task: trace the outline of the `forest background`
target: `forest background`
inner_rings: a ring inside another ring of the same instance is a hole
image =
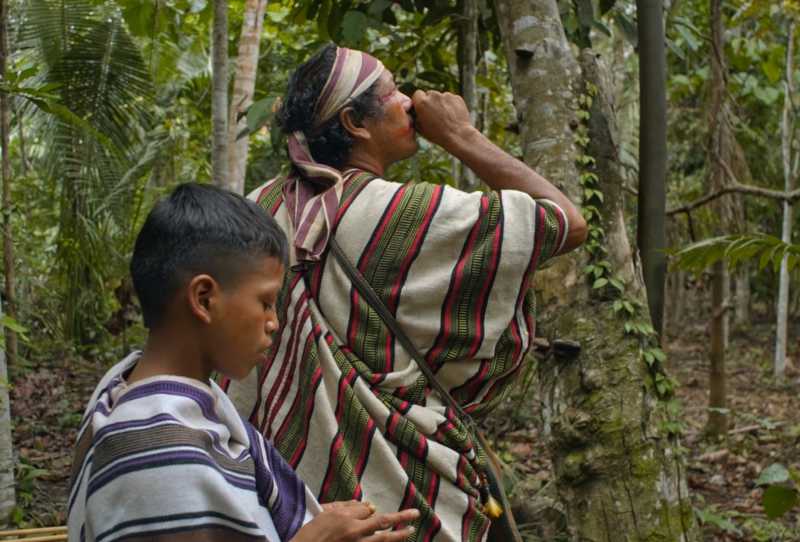
[[[415,88],[455,91],[465,97],[477,126],[494,141],[553,180],[581,204],[591,228],[586,246],[536,275],[541,312],[535,356],[519,385],[483,423],[507,464],[507,482],[523,535],[531,540],[798,540],[800,533],[797,511],[800,425],[797,364],[800,303],[797,275],[800,248],[792,239],[800,157],[798,131],[797,1],[743,0],[400,0],[0,0],[0,132],[2,136],[3,344],[0,431],[0,512],[14,526],[33,527],[63,524],[72,445],[89,393],[108,366],[142,343],[145,333],[126,269],[133,240],[152,202],[182,181],[214,182],[245,194],[286,167],[282,139],[272,125],[273,109],[292,70],[327,40],[366,50],[383,60],[407,92]],[[390,170],[389,179],[448,183],[468,190],[483,189],[471,173],[422,139],[420,153]]]

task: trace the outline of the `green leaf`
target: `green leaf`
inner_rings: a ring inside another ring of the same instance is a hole
[[[783,465],[778,463],[774,463],[762,471],[756,482],[758,486],[767,485],[778,484],[786,482],[789,480],[790,474],[787,468]]]
[[[775,485],[768,488],[764,493],[762,500],[762,504],[767,515],[770,519],[774,519],[780,517],[797,504],[798,500],[798,492],[794,489],[779,485]]]
[[[342,35],[345,40],[351,43],[360,43],[365,37],[366,30],[368,25],[368,18],[362,11],[350,10],[344,16],[342,23]]]
[[[598,289],[604,287],[607,283],[608,285],[608,279],[602,277],[598,279],[593,283],[593,289]]]
[[[0,326],[7,328],[17,333],[22,334],[27,333],[27,328],[22,325],[16,320],[8,315],[3,315],[0,319]]]
[[[268,123],[272,116],[272,108],[276,99],[273,95],[255,102],[247,109],[247,127],[250,134],[255,132]]]

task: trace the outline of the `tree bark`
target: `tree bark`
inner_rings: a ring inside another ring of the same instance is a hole
[[[477,126],[479,105],[476,80],[478,55],[478,19],[479,13],[478,0],[463,0],[463,9],[459,26],[458,41],[458,52],[460,87],[461,94],[469,110],[473,125]],[[459,189],[470,191],[476,189],[478,185],[478,181],[474,173],[466,165],[460,164],[460,170],[457,180]]]
[[[227,16],[228,4],[227,0],[214,0],[213,8],[214,12],[212,35],[212,175],[213,183],[221,187],[227,187],[228,163],[228,71],[227,67],[228,55],[228,41]]]
[[[712,289],[712,313],[710,329],[710,351],[709,358],[710,362],[709,381],[709,416],[706,428],[707,435],[716,437],[727,434],[728,426],[728,415],[727,406],[724,331],[725,296],[723,275],[724,271],[724,263],[720,261],[714,264],[713,268]]]
[[[590,295],[591,288],[580,272],[586,263],[585,252],[577,251],[561,257],[537,274],[533,284],[541,298],[537,332],[549,338],[581,339],[581,352],[568,360],[564,355],[541,361],[538,368],[545,438],[552,455],[557,494],[566,512],[571,539],[583,541],[634,540],[694,540],[693,520],[677,444],[662,432],[663,406],[656,398],[648,370],[640,358],[638,340],[624,333],[624,322],[613,314],[611,301]],[[571,128],[578,125],[574,108],[580,72],[563,30],[556,0],[496,0],[496,8],[511,75],[524,159],[576,201],[580,201],[581,189],[576,161],[579,155]],[[602,70],[592,67],[597,55],[584,56],[586,76],[599,91],[590,114],[589,152],[596,158],[596,171],[606,193],[620,190],[613,140],[613,117],[607,92],[600,88]],[[641,280],[635,268],[629,248],[609,247],[610,264],[624,276],[629,272],[627,291],[645,304]],[[621,231],[618,196],[606,198],[602,214],[606,232]],[[618,242],[625,244],[628,237],[619,237]]]
[[[737,271],[735,275],[735,287],[734,318],[735,324],[739,327],[747,326],[750,322],[750,271],[749,266],[743,264],[742,268]]]
[[[661,0],[637,0],[640,94],[638,242],[651,317],[656,331],[660,335],[663,329],[664,293],[666,266],[665,248],[666,194],[666,72],[665,37],[663,19],[663,4]]]
[[[781,126],[782,136],[782,151],[785,191],[789,192],[793,190],[796,172],[793,166],[792,145],[794,137],[794,119],[792,114],[793,82],[794,73],[793,68],[794,40],[795,23],[790,21],[786,57],[786,75],[784,84],[785,92],[783,113]],[[788,263],[788,258],[786,254],[781,263],[779,278],[779,289],[777,303],[776,341],[774,361],[774,376],[778,379],[785,378],[788,321],[789,280]],[[783,206],[782,235],[782,242],[791,243],[793,209],[790,201],[784,201]]]
[[[229,172],[223,186],[234,192],[243,194],[245,187],[245,177],[249,146],[249,138],[245,136],[237,140],[238,134],[247,127],[245,113],[252,103],[255,87],[264,12],[267,4],[267,0],[247,0],[245,4],[241,34],[239,39],[238,54],[228,126]]]
[[[3,234],[4,288],[3,292],[7,315],[12,318],[16,318],[15,275],[11,218],[12,208],[11,194],[12,174],[10,160],[10,96],[0,91],[0,134],[2,149],[2,182]],[[5,82],[6,77],[6,67],[8,55],[8,39],[7,35],[8,5],[7,0],[0,0],[0,66],[0,75]],[[18,350],[18,340],[16,332],[6,327],[5,332],[7,362],[13,366],[16,362]]]
[[[16,355],[16,334],[10,330],[6,330],[6,348],[0,352],[0,523],[5,524],[16,504],[15,497],[13,447],[12,442],[7,362]],[[4,252],[5,290],[6,299],[13,300],[14,277],[13,272],[13,252],[11,242],[10,217],[10,195],[11,175],[9,142],[10,132],[9,95],[0,91],[0,142],[2,148],[3,218],[4,231],[3,236]],[[6,77],[6,65],[8,54],[7,27],[8,15],[8,0],[0,0],[0,75],[5,82]],[[0,302],[0,317],[3,315],[2,302]]]
[[[710,6],[711,46],[711,92],[709,112],[709,123],[710,129],[708,146],[709,182],[712,190],[717,191],[721,189],[727,184],[724,164],[730,164],[731,149],[729,129],[725,99],[726,87],[726,69],[724,53],[724,32],[721,9],[721,0],[711,0]],[[725,341],[728,317],[727,304],[728,292],[726,287],[729,283],[727,269],[721,262],[712,267],[712,315],[710,325],[710,339],[709,416],[705,432],[711,437],[727,434],[727,409],[725,359]],[[719,222],[716,227],[717,233],[722,234],[732,224],[729,198],[722,198],[715,203],[715,209]]]

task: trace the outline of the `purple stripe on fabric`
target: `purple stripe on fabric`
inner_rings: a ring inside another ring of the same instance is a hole
[[[307,145],[305,145],[293,134],[291,134],[288,139],[287,144],[290,156],[293,162],[306,162],[313,163],[313,159]]]
[[[174,466],[180,464],[196,464],[210,467],[218,473],[231,485],[238,488],[252,491],[256,491],[256,483],[252,478],[246,479],[231,474],[223,469],[204,453],[195,451],[182,450],[170,452],[160,453],[121,461],[108,469],[102,474],[89,481],[86,494],[87,500],[93,494],[116,478],[129,473],[143,470]]]
[[[362,62],[360,71],[353,86],[353,89],[358,88],[364,80],[368,78],[376,68],[378,63],[377,59],[367,54],[362,54]]]
[[[347,57],[350,52],[349,50],[342,48],[337,48],[337,52],[335,62],[330,74],[315,106],[315,113],[322,110],[327,102],[340,77]]]
[[[164,413],[162,413],[149,418],[131,421],[118,422],[109,424],[103,427],[94,435],[93,440],[96,443],[104,437],[108,433],[121,430],[144,427],[148,425],[165,422],[170,422],[181,423],[171,415]]]
[[[295,472],[278,453],[274,447],[260,436],[252,425],[248,425],[248,432],[251,442],[250,450],[255,464],[256,482],[259,499],[269,510],[276,530],[282,540],[291,540],[302,525],[306,510],[305,485]],[[277,486],[277,495],[270,507],[269,500]],[[266,458],[262,452],[266,452]]]
[[[317,215],[322,204],[320,198],[316,198],[313,202],[306,219],[299,225],[295,235],[295,245],[303,245],[308,235],[310,229],[313,224],[314,219]]]
[[[203,414],[207,419],[215,423],[221,423],[214,409],[214,399],[210,392],[205,392],[191,385],[173,381],[158,380],[152,383],[145,384],[135,388],[124,394],[117,405],[134,400],[153,395],[171,395],[185,397],[189,398],[195,401],[200,407]]]

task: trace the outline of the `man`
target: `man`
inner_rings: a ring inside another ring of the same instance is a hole
[[[432,390],[418,366],[348,280],[340,264],[326,251],[332,236],[373,287],[450,394],[473,416],[489,411],[518,373],[534,332],[531,275],[549,257],[576,248],[586,237],[586,225],[579,211],[559,190],[518,160],[499,149],[472,126],[463,100],[454,94],[416,91],[411,99],[398,90],[391,74],[378,60],[364,53],[329,45],[300,67],[292,77],[279,116],[293,168],[288,177],[273,179],[250,195],[273,214],[290,239],[290,271],[279,305],[281,327],[266,360],[247,382],[230,384],[229,392],[239,408],[274,444],[322,502],[346,499],[367,499],[384,511],[416,507],[421,513],[413,540],[476,541],[485,539],[489,523],[483,507],[486,497],[485,454],[444,399]],[[465,163],[494,191],[468,194],[439,184],[400,184],[380,178],[390,164],[414,155],[418,133]]]

